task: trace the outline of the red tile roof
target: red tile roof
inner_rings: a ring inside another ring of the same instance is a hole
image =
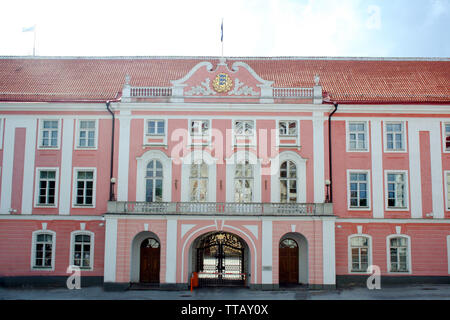
[[[416,102],[431,103],[450,103],[450,59],[444,58],[440,59],[358,58],[291,58],[287,57],[257,58],[228,58],[227,62],[230,67],[234,61],[244,61],[263,79],[274,81],[274,87],[313,87],[315,73],[319,74],[321,84],[332,100],[354,102],[412,103]],[[127,74],[131,76],[130,86],[171,86],[170,80],[181,79],[193,66],[202,61],[209,61],[216,65],[219,58],[205,57],[86,57],[79,58],[58,57],[2,57],[0,61],[0,101],[24,101],[31,102],[38,101],[111,100],[120,95]]]

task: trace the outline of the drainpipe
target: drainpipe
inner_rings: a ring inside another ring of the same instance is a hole
[[[112,125],[111,146],[110,167],[110,186],[109,201],[115,201],[114,188],[115,181],[113,177],[113,173],[114,155],[114,142],[115,122],[115,116],[113,112],[111,111],[110,106],[111,101],[106,101],[106,107],[108,111],[112,116]]]
[[[328,121],[328,132],[329,152],[329,179],[330,183],[329,188],[329,198],[328,202],[333,202],[333,196],[332,185],[333,187],[332,180],[332,155],[331,128],[331,118],[338,108],[338,103],[334,102],[333,104],[334,106],[334,110],[329,114]]]

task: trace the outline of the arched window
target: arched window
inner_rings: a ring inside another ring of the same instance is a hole
[[[284,203],[291,202],[297,202],[297,169],[295,163],[289,160],[281,163],[280,170],[280,202]]]
[[[151,160],[147,166],[146,175],[145,180],[146,178],[146,202],[162,202],[163,178],[163,168],[161,162],[157,160]]]
[[[141,243],[141,248],[159,248],[160,246],[159,241],[153,238],[149,238],[145,240]]]
[[[195,162],[191,164],[190,173],[190,201],[197,202],[203,202],[207,201],[208,179],[208,165],[202,160]]]
[[[409,266],[408,259],[409,261],[408,252],[408,238],[400,236],[396,236],[398,237],[393,237],[389,239],[389,243],[390,265],[390,272],[409,272]]]
[[[80,233],[73,235],[73,248],[72,265],[78,266],[82,269],[92,269],[92,258],[93,240],[90,234],[86,233]]]
[[[280,248],[297,248],[298,246],[296,241],[292,239],[288,238],[286,238],[280,242]]]
[[[253,169],[253,165],[248,162],[250,161],[246,160],[242,162],[235,165],[235,202],[252,202],[253,198],[252,196],[253,192],[253,182],[254,178]]]
[[[364,236],[355,236],[350,238],[350,243],[351,265],[351,272],[367,272],[369,264],[369,238]]]

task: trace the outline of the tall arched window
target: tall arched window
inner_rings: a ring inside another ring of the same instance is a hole
[[[289,160],[281,163],[280,170],[280,202],[284,203],[293,202],[297,202],[297,169],[295,163]]]
[[[389,241],[390,266],[389,272],[409,272],[409,257],[408,238],[401,236],[396,236],[388,239]]]
[[[253,169],[253,165],[248,162],[250,161],[246,160],[242,162],[235,165],[235,202],[252,202],[253,198],[252,196],[253,192],[253,182],[254,178]]]
[[[145,180],[146,178],[146,202],[162,202],[163,178],[163,168],[161,163],[157,160],[151,160],[147,166],[146,175]]]
[[[350,238],[351,262],[351,272],[367,272],[369,264],[369,238],[364,236],[355,236]]]
[[[191,164],[190,173],[190,201],[197,202],[203,202],[207,201],[208,179],[208,165],[202,160],[195,162]]]

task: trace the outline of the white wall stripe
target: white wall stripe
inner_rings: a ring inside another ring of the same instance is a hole
[[[384,210],[383,179],[382,149],[382,143],[381,120],[371,120],[371,140],[372,162],[372,198],[373,218],[384,218]]]
[[[119,152],[118,167],[117,192],[117,201],[128,201],[128,176],[129,162],[130,152],[129,148],[130,144],[130,124],[131,118],[127,116],[119,116],[120,126],[119,147],[118,154]]]
[[[59,197],[60,195],[59,206],[59,214],[64,215],[69,215],[71,206],[71,190],[72,182],[71,184],[72,170],[73,134],[74,126],[74,118],[63,119],[62,145],[61,148],[61,159],[60,182],[60,190]]]
[[[444,218],[444,208],[445,198],[443,192],[444,188],[443,183],[443,177],[441,145],[438,141],[441,141],[440,132],[440,124],[437,120],[430,123],[430,152],[431,170],[432,190],[433,218]]]
[[[115,282],[116,278],[116,266],[117,244],[117,219],[111,218],[106,219],[105,242],[104,270],[104,282]]]
[[[322,112],[313,112],[313,143],[314,165],[314,202],[319,203],[324,202],[325,198],[325,191],[324,168],[324,150],[325,146],[324,141],[324,120]]]
[[[177,220],[168,218],[167,223],[167,238],[166,245],[167,249],[166,254],[166,283],[176,283],[176,277],[177,255]]]
[[[408,132],[409,154],[409,164],[410,188],[411,218],[422,218],[422,196],[412,196],[415,195],[422,195],[421,186],[421,175],[420,152],[419,125],[417,121],[411,120],[408,123]]]
[[[262,255],[262,284],[273,284],[273,279],[272,275],[273,273],[272,250],[273,235],[272,220],[262,220],[262,249],[261,253]],[[271,270],[264,270],[264,267],[271,267]]]

